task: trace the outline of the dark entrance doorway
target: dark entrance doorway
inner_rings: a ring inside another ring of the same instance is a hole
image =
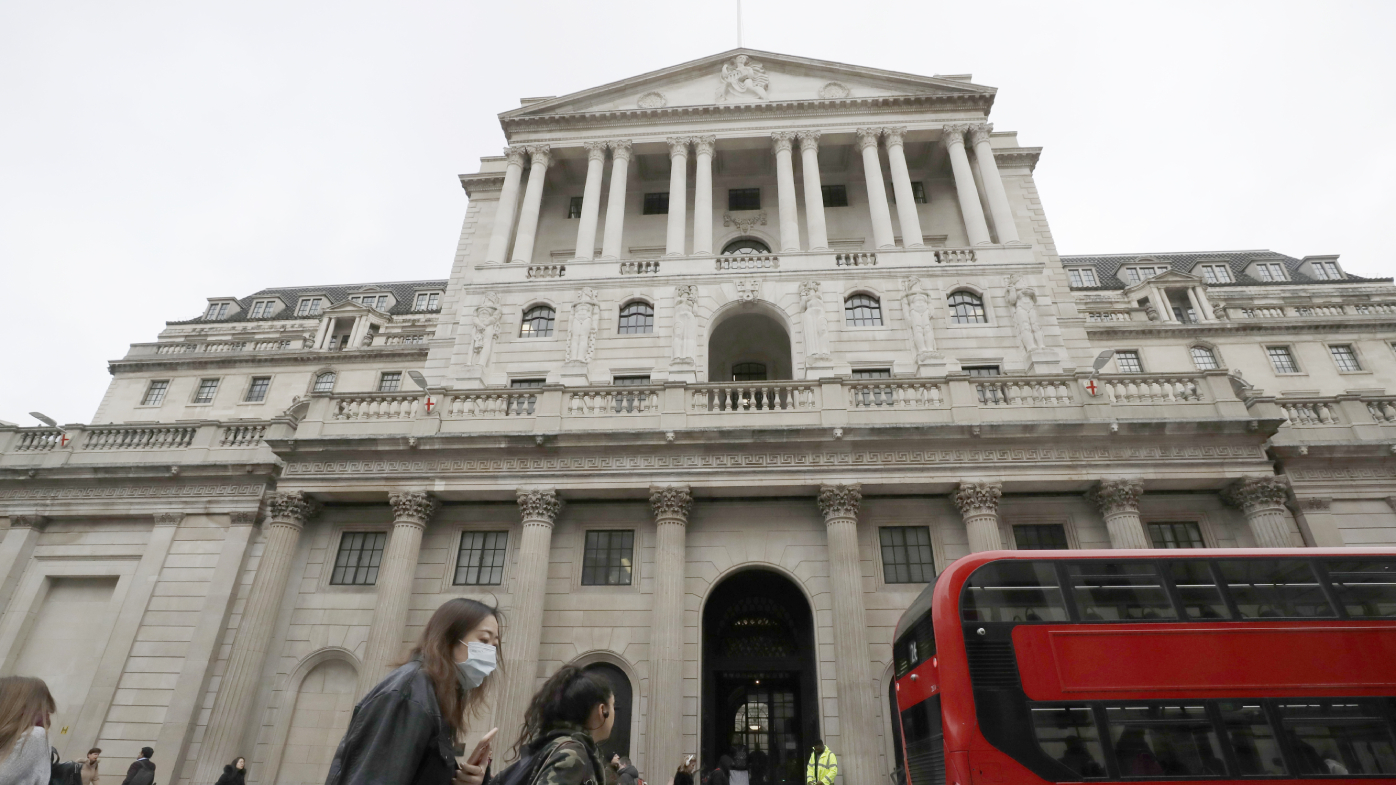
[[[611,685],[614,694],[616,718],[610,737],[596,746],[603,762],[608,763],[612,753],[618,753],[623,757],[630,757],[631,713],[633,696],[631,683],[625,673],[618,667],[610,663],[600,662],[586,666],[584,670],[605,677]]]
[[[750,785],[799,785],[804,782],[804,763],[819,729],[812,615],[806,598],[791,581],[769,570],[748,570],[729,577],[715,588],[704,609],[702,720],[703,724],[703,766],[714,766],[721,755],[730,754],[740,745],[746,746]]]

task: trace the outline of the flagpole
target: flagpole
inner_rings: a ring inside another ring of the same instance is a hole
[[[742,19],[741,0],[737,0],[737,28],[738,48],[742,48]]]

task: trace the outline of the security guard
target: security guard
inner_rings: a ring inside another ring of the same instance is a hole
[[[807,768],[807,785],[833,785],[838,769],[837,759],[833,752],[826,748],[822,740],[817,738]]]

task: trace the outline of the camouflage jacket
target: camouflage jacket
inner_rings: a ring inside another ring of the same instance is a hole
[[[530,785],[603,785],[605,781],[602,764],[599,759],[595,744],[590,734],[579,726],[568,725],[555,728],[541,735],[529,744],[530,750],[542,750],[551,742],[565,736],[569,738],[556,747],[544,762]]]

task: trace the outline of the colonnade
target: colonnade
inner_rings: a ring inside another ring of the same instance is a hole
[[[770,134],[776,170],[780,252],[829,250],[818,156],[820,129],[776,131]],[[947,150],[970,245],[983,245],[993,242],[979,192],[981,184],[999,244],[1020,243],[1013,215],[990,144],[991,124],[948,124],[941,129],[941,140]],[[713,160],[718,137],[712,135],[667,137],[671,164],[665,250],[667,256],[713,254]],[[532,262],[546,173],[552,162],[552,147],[543,143],[507,147],[505,176],[486,254],[487,263]],[[874,245],[879,249],[897,248],[879,150],[885,148],[903,248],[914,249],[924,247],[914,190],[904,150],[905,126],[856,128],[856,146],[862,159]],[[587,167],[576,237],[575,259],[588,260],[594,258],[606,153],[610,150],[611,172],[601,258],[614,259],[622,255],[627,183],[633,140],[586,141]],[[793,157],[796,143],[800,149],[806,242],[801,242]],[[691,251],[686,247],[689,229],[687,183],[690,150],[694,160],[694,189]],[[518,202],[526,159],[529,171],[521,209]],[[966,149],[966,136],[973,147],[978,177]],[[508,253],[511,234],[514,238],[512,255]]]

